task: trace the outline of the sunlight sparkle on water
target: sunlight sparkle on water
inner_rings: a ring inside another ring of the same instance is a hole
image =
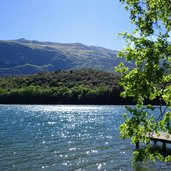
[[[0,170],[14,170],[13,167],[17,170],[29,170],[31,165],[32,170],[48,169],[49,170],[81,170],[79,171],[88,170],[124,170],[123,166],[132,171],[133,169],[131,165],[131,154],[134,148],[131,144],[123,142],[119,137],[119,126],[123,121],[122,115],[125,111],[124,107],[120,106],[90,106],[58,105],[1,105],[0,108],[0,137],[1,141],[0,166]],[[161,165],[157,165],[158,169],[155,170],[162,170],[162,166],[165,170],[169,167]],[[146,166],[151,169],[155,167]]]

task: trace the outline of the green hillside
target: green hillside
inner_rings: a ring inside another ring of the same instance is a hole
[[[17,39],[19,40],[7,41],[0,41],[0,76],[8,75],[15,75],[32,74],[47,70],[47,71],[64,70],[85,68],[89,68],[106,71],[113,72],[113,68],[119,64],[123,60],[116,57],[117,52],[100,47],[83,45],[79,43],[66,44],[47,42],[31,41],[23,39]],[[132,63],[128,63],[129,66],[132,66]]]
[[[111,73],[101,71],[89,70],[75,70],[65,71],[47,72],[31,75],[26,76],[8,77],[0,78],[0,104],[4,103],[8,104],[12,103],[13,104],[123,104],[128,101],[121,99],[119,95],[120,93],[120,89],[118,85],[118,77]]]

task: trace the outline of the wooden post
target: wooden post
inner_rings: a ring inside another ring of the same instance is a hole
[[[139,142],[136,142],[136,149],[139,149]]]
[[[157,145],[157,141],[155,139],[154,141],[154,145]]]
[[[163,141],[163,149],[166,153],[166,143],[167,142]]]

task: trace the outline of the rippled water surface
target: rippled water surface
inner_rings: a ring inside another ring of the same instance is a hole
[[[159,163],[152,164],[154,163],[143,164],[139,163],[134,166],[131,166],[131,154],[135,147],[127,141],[121,140],[119,137],[119,125],[123,122],[122,113],[126,110],[121,106],[77,106],[61,105],[57,106],[47,105],[0,105],[0,170],[17,170],[48,170],[53,171],[88,170],[111,170],[126,171],[128,170],[143,171],[170,170],[171,165]]]

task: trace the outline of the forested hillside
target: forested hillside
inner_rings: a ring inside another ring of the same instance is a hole
[[[0,81],[0,103],[26,104],[123,104],[128,102],[128,100],[124,100],[119,97],[120,91],[118,84],[118,77],[111,73],[93,70],[80,70],[60,71],[60,70],[53,72],[45,72],[37,74],[26,76],[11,77],[1,78]]]

